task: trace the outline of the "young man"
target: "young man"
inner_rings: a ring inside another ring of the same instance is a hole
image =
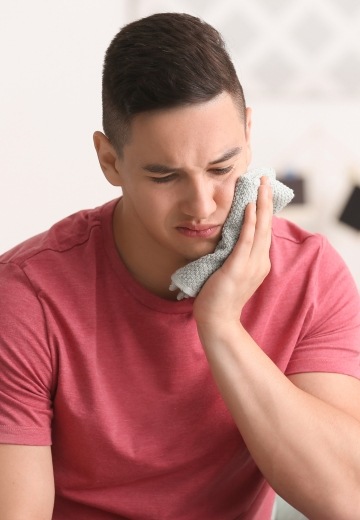
[[[263,177],[256,206],[249,203],[239,240],[222,267],[209,278],[196,298],[175,302],[176,294],[168,290],[173,271],[214,250],[231,205],[236,180],[246,172],[251,158],[250,146],[251,110],[246,108],[242,89],[219,34],[213,28],[190,15],[157,14],[125,26],[113,40],[106,54],[103,78],[103,132],[93,134],[100,165],[108,181],[122,188],[123,197],[94,210],[78,212],[2,256],[0,266],[0,468],[0,519],[5,520],[113,520],[118,519],[171,520],[269,520],[275,491],[312,519],[360,519],[360,432],[359,299],[355,285],[341,259],[321,236],[311,234],[282,219],[272,218],[272,192]]]

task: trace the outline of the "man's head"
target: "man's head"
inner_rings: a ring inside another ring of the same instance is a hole
[[[129,137],[130,124],[134,116],[140,113],[206,102],[224,92],[231,94],[245,123],[245,102],[242,88],[237,77],[236,72],[220,34],[214,28],[197,18],[187,14],[169,13],[160,13],[133,22],[124,27],[113,39],[106,53],[103,74],[103,127],[106,135],[120,155],[125,143]]]

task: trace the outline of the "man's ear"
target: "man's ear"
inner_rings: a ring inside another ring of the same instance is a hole
[[[119,159],[118,155],[113,146],[107,137],[100,131],[96,131],[93,136],[93,140],[95,148],[101,168],[106,178],[112,185],[117,186],[121,186],[121,177],[119,169]]]

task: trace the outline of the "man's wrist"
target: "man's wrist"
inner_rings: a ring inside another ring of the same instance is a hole
[[[238,341],[248,336],[248,334],[239,319],[235,320],[227,320],[217,319],[215,320],[207,320],[206,322],[202,321],[197,322],[197,327],[200,339],[204,346],[212,344],[231,342],[235,340]]]

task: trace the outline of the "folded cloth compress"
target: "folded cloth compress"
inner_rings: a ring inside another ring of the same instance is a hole
[[[234,196],[231,208],[222,230],[222,236],[214,252],[206,255],[194,261],[179,269],[172,275],[171,280],[170,290],[180,290],[177,296],[178,300],[190,297],[195,297],[211,274],[215,272],[224,262],[233,249],[238,239],[243,221],[245,209],[249,202],[256,202],[261,176],[268,176],[273,193],[273,212],[276,213],[283,209],[292,199],[294,195],[293,191],[276,179],[275,169],[271,168],[258,168],[250,170],[238,179],[235,188]]]

